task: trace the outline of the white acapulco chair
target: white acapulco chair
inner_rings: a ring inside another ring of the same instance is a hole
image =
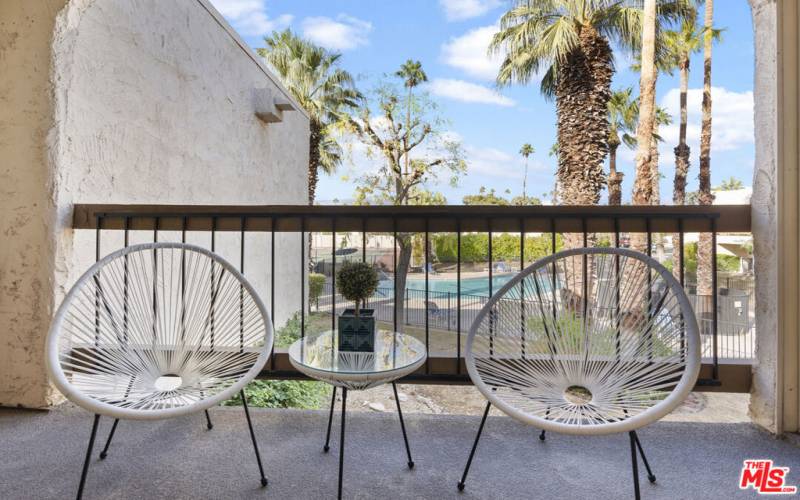
[[[207,409],[240,393],[263,487],[267,484],[243,389],[245,385],[256,377],[268,359],[273,343],[272,323],[265,307],[250,284],[232,265],[217,255],[200,247],[177,243],[153,243],[128,247],[110,254],[92,266],[77,282],[67,295],[56,314],[47,339],[47,368],[54,384],[70,401],[95,414],[77,495],[81,499],[101,414],[115,419],[100,459],[105,458],[120,419],[151,420],[183,416],[205,410],[208,429],[213,428]]]
[[[650,482],[656,481],[635,430],[664,417],[683,401],[695,384],[700,368],[700,337],[694,313],[682,287],[669,271],[653,259],[639,252],[614,248],[580,248],[563,251],[540,260],[524,270],[499,290],[480,311],[469,332],[466,350],[466,364],[472,381],[488,401],[458,488],[462,492],[491,404],[519,421],[542,429],[540,439],[545,440],[545,431],[582,435],[600,435],[625,432],[629,433],[635,497],[640,498],[637,448],[647,470]]]

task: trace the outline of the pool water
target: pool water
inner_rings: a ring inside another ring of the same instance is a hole
[[[489,296],[489,281],[488,277],[480,277],[476,278],[465,278],[461,280],[461,294],[466,295]],[[429,278],[428,283],[430,292],[448,292],[454,294],[458,292],[457,280],[453,279],[441,279]],[[505,274],[495,274],[492,278],[492,292],[496,292],[513,277],[513,273],[507,273]],[[425,290],[425,279],[407,279],[406,286],[406,290]],[[393,288],[393,280],[384,280],[379,283],[379,288]]]

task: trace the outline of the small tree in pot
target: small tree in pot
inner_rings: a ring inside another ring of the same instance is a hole
[[[377,289],[379,281],[377,272],[371,265],[360,262],[345,262],[337,273],[336,282],[339,291],[344,298],[355,302],[355,309],[347,309],[339,316],[338,321],[339,351],[355,351],[370,352],[374,351],[374,341],[375,325],[374,310],[360,308],[365,302]]]

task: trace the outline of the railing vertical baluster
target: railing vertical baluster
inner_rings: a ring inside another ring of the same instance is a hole
[[[129,334],[128,328],[129,326],[129,306],[128,302],[129,294],[129,255],[125,254],[123,262],[123,331],[124,345],[127,345]],[[126,216],[124,219],[124,246],[126,249],[129,245],[129,238],[130,218]]]
[[[239,317],[240,339],[240,355],[244,350],[244,286],[240,282],[239,289]],[[243,276],[245,272],[245,240],[246,224],[247,220],[246,217],[240,217],[240,272]]]
[[[157,295],[157,276],[158,272],[157,257],[157,251],[153,250],[153,287],[152,294],[153,324],[152,328],[153,336],[153,342],[157,343],[157,326],[158,318]],[[154,219],[153,242],[158,243],[158,234],[160,218],[155,216]]]
[[[684,250],[684,233],[683,218],[678,219],[679,243],[679,260],[678,264],[679,280],[681,287],[685,290],[685,273]],[[682,361],[685,359],[685,325],[683,315],[681,312],[681,335],[680,346],[682,354],[681,357]]]
[[[181,288],[181,343],[185,342],[186,324],[186,302],[185,298],[186,276],[186,268],[185,251],[181,251],[181,258],[180,280]],[[186,242],[186,234],[187,218],[184,214],[181,219],[181,241],[184,245]]]
[[[456,301],[457,313],[456,317],[457,339],[456,373],[460,375],[461,373],[461,220],[457,219],[457,268],[457,294]]]
[[[525,291],[524,280],[520,282],[520,304],[521,338],[521,354],[524,360],[526,354],[525,351],[526,329],[525,318],[526,320],[525,307]],[[520,218],[520,273],[525,267],[525,238],[524,219]]]
[[[300,221],[301,250],[300,254],[301,264],[300,273],[301,277],[300,282],[301,282],[300,293],[301,304],[300,311],[301,319],[300,324],[301,338],[305,338],[305,305],[306,301],[305,282],[306,258],[305,251],[307,246],[305,226],[305,218],[301,216]],[[333,288],[335,294],[335,285]],[[335,310],[333,315],[335,318]]]
[[[398,332],[398,294],[397,271],[397,221],[395,217],[393,220],[393,286],[394,290],[393,305],[393,330]]]
[[[648,326],[647,340],[648,344],[648,360],[652,362],[654,345],[653,334],[652,316],[653,312],[652,295],[652,271],[648,270],[647,277],[647,304]],[[647,256],[652,258],[652,240],[651,221],[649,217],[645,218],[647,248],[646,250]]]
[[[332,245],[331,249],[332,259],[332,301],[331,330],[336,331],[336,218],[334,217],[331,222],[332,226]]]
[[[95,287],[96,285],[95,294],[95,347],[99,347],[100,333],[100,286],[99,277],[95,277]],[[103,218],[102,214],[101,215],[96,216],[96,228],[95,255],[96,261],[99,261],[101,257],[101,233]]]
[[[713,378],[716,382],[719,378],[718,321],[718,301],[717,278],[717,239],[716,218],[712,217],[711,220],[711,248],[712,298],[712,318],[713,352]]]
[[[491,219],[487,219],[488,239],[488,257],[489,267],[488,278],[489,276],[488,285],[488,297],[487,301],[490,300],[493,294],[493,244],[492,221]],[[495,314],[494,310],[489,310],[489,353],[491,357],[493,354],[494,340],[493,336],[494,330],[494,319]]]
[[[211,285],[210,310],[210,348],[213,352],[215,341],[215,334],[216,318],[215,316],[216,288],[215,263],[212,258],[210,271]],[[213,254],[216,250],[216,240],[217,218],[215,215],[211,220],[211,251]]]
[[[276,220],[274,216],[270,218],[271,239],[270,244],[270,318],[274,332],[275,322],[275,228]],[[270,359],[270,364],[271,370],[275,371],[275,356],[274,352],[275,348],[275,341],[273,344]]]
[[[367,244],[366,231],[366,219],[361,218],[361,229],[362,251],[362,263],[366,263],[366,248]],[[371,297],[365,298],[365,308],[369,307],[369,302],[370,304]],[[377,311],[373,314],[377,317]]]
[[[429,302],[430,298],[429,291],[429,268],[432,264],[430,262],[430,252],[429,229],[429,219],[425,218],[424,244],[425,258],[425,293],[424,297],[425,327],[425,340],[426,352],[430,353],[429,332]],[[430,374],[429,358],[426,358],[425,366],[426,374]]]
[[[615,347],[615,351],[616,359],[619,360],[621,355],[621,336],[620,285],[621,278],[620,275],[620,260],[619,255],[615,255],[614,261],[615,271]],[[614,220],[614,231],[615,247],[620,248],[620,236],[619,219],[615,217]]]

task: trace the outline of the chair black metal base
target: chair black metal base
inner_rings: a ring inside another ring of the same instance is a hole
[[[87,451],[82,471],[76,498],[80,500],[82,497],[96,437],[100,415],[95,414],[94,418]],[[268,481],[264,474],[261,458],[251,420],[244,392],[242,390],[241,396],[245,414],[251,438],[255,452],[260,475],[260,480],[262,487],[268,486]],[[98,456],[102,460],[107,457],[109,448],[118,425],[120,419],[115,419],[104,447]],[[205,412],[208,430],[212,429],[213,425],[207,410]]]
[[[640,455],[647,471],[649,483],[656,483],[656,476],[653,474],[637,435],[635,431],[630,431],[629,436],[632,464],[632,469],[634,484],[634,492],[636,500],[640,500],[640,494],[639,479],[638,466],[637,449],[638,451],[638,455]]]
[[[652,471],[636,432],[630,430],[629,435],[632,464],[632,470],[634,482],[634,492],[636,500],[641,499],[639,483],[638,460],[640,455],[647,471],[647,476],[650,483],[656,483],[656,477]],[[466,479],[473,459],[491,406],[488,401],[481,420],[475,440],[472,447],[461,479],[457,485],[459,491],[464,491]],[[543,429],[540,435],[542,442],[545,438],[545,431]]]
[[[342,499],[342,485],[343,475],[345,431],[346,409],[346,403],[348,390],[342,387],[342,407],[339,456],[338,489],[338,498]],[[407,458],[407,464],[409,469],[413,469],[415,464],[412,458],[399,399],[395,383],[392,382],[393,389],[406,450]],[[327,453],[330,449],[330,438],[336,395],[336,387],[334,386],[331,402],[328,425],[327,426],[326,439],[323,451]]]

